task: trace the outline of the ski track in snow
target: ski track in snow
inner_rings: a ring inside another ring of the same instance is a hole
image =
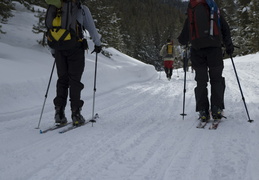
[[[17,174],[25,174],[18,179],[95,179],[123,179],[127,180],[140,179],[168,179],[187,180],[192,178],[217,180],[238,179],[251,179],[249,169],[252,165],[248,163],[251,157],[248,153],[251,149],[247,129],[249,125],[240,120],[233,124],[233,116],[229,116],[228,120],[224,120],[217,131],[202,130],[195,128],[198,122],[195,116],[187,114],[184,121],[180,115],[183,105],[171,103],[183,97],[180,90],[183,86],[182,79],[174,79],[170,82],[162,78],[161,80],[153,80],[142,83],[133,84],[96,97],[97,111],[100,117],[94,127],[87,125],[62,135],[54,131],[40,136],[31,124],[38,118],[35,112],[39,111],[39,107],[22,113],[26,117],[1,123],[1,129],[9,129],[0,134],[4,140],[3,144],[8,144],[7,149],[3,147],[0,154],[7,157],[13,161],[4,163],[0,166],[3,171],[8,173],[10,168],[15,174],[1,174],[9,179],[16,179]],[[186,101],[186,111],[190,112],[189,108],[193,108],[194,102],[193,88],[195,87],[195,81],[188,81]],[[26,133],[22,137],[28,137],[28,142],[21,139],[20,144],[11,144],[9,138],[15,133]],[[53,119],[53,110],[44,114],[44,119]],[[28,165],[34,163],[34,168],[23,168]],[[188,74],[190,79],[194,78],[192,74]],[[229,127],[233,130],[228,133]],[[28,123],[29,127],[23,124]],[[178,87],[178,91],[173,87]],[[243,108],[241,104],[239,109]]]

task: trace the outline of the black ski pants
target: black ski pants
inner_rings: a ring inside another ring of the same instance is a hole
[[[195,78],[197,85],[195,89],[196,107],[196,112],[203,110],[209,110],[210,106],[211,105],[211,107],[216,106],[224,110],[224,98],[225,84],[225,80],[222,76],[223,69],[224,67],[222,53],[222,49],[218,47],[211,47],[207,48],[196,50],[192,48],[191,53],[191,57],[192,65],[195,71]],[[211,95],[210,100],[211,104],[209,102],[208,95],[207,82],[210,82],[211,88]]]
[[[164,68],[166,75],[167,78],[171,78],[173,73],[173,68],[169,68],[165,67]]]
[[[67,103],[68,94],[69,92],[71,110],[72,109],[82,108],[84,102],[81,99],[81,91],[84,87],[84,86],[81,82],[81,78],[84,70],[85,64],[85,52],[83,48],[84,47],[76,47],[76,48],[69,50],[56,50],[55,53],[55,58],[58,78],[56,86],[56,96],[54,99],[54,105],[56,106],[60,106],[65,107]]]

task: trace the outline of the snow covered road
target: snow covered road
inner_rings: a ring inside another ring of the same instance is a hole
[[[93,127],[87,125],[64,134],[59,134],[55,131],[44,134],[39,134],[38,130],[34,129],[40,108],[10,114],[13,120],[1,122],[1,144],[5,146],[1,147],[0,156],[3,161],[0,166],[2,179],[85,179],[99,180],[104,179],[140,179],[175,179],[179,180],[198,179],[224,180],[233,179],[240,179],[255,180],[258,174],[255,170],[258,164],[258,157],[255,151],[259,144],[255,141],[259,135],[255,127],[257,123],[249,124],[244,113],[239,120],[236,115],[227,115],[228,119],[223,121],[218,130],[214,131],[206,129],[196,129],[197,115],[194,111],[194,104],[193,89],[195,82],[190,80],[194,76],[189,72],[187,86],[186,117],[182,121],[182,96],[183,80],[175,78],[170,82],[163,78],[139,83],[134,83],[96,97],[96,111],[101,116]],[[41,128],[51,125],[54,111],[52,110],[44,114]],[[240,113],[233,107],[228,107],[227,112]],[[91,108],[86,112],[82,113],[87,117],[91,117]],[[243,109],[241,102],[236,109]],[[91,99],[86,106],[91,107]],[[21,118],[13,118],[20,115],[25,116]],[[67,116],[71,115],[68,110]]]

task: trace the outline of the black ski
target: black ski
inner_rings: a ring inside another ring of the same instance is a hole
[[[62,134],[75,129],[83,126],[89,123],[92,123],[92,127],[94,122],[95,123],[96,123],[96,119],[100,118],[99,117],[98,113],[96,113],[94,117],[92,119],[88,120],[83,124],[78,126],[73,125],[63,129],[60,131],[58,132],[61,134]]]
[[[58,132],[61,134],[62,134],[75,129],[83,126],[89,123],[95,123],[96,122],[95,118],[94,120],[89,120],[84,123],[85,124],[75,126],[75,125],[70,126],[61,130],[61,131]]]
[[[72,124],[72,122],[68,122],[68,123],[63,125],[55,124],[55,125],[44,130],[40,130],[40,134],[43,134],[48,132],[51,131],[65,127],[70,124]]]

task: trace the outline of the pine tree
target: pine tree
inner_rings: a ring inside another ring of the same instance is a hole
[[[229,24],[230,26],[232,37],[234,44],[240,46],[240,49],[235,49],[235,54],[244,55],[258,51],[258,16],[258,4],[259,2],[256,0],[239,0],[235,1],[231,0],[216,0],[216,1],[221,7],[222,12],[225,18]]]
[[[252,0],[249,6],[250,10],[249,17],[250,17],[251,27],[251,35],[250,33],[251,39],[251,52],[254,53],[259,51],[259,1],[257,0]]]
[[[12,0],[2,0],[0,3],[0,23],[7,23],[8,19],[8,18],[13,16],[11,12],[12,9],[14,9],[13,5],[11,1]],[[1,30],[2,26],[0,24],[0,34],[5,34],[5,32]]]
[[[43,35],[43,36],[42,40],[38,40],[38,43],[42,45],[43,46],[47,45],[45,38],[46,27],[45,26],[45,16],[46,12],[44,11],[42,11],[38,10],[37,15],[34,16],[38,18],[38,22],[37,25],[33,25],[32,32],[38,34],[42,33]]]
[[[252,23],[249,18],[249,15],[250,11],[249,6],[250,0],[239,0],[238,3],[238,11],[237,15],[238,19],[238,35],[236,40],[237,44],[242,48],[239,50],[239,54],[243,55],[251,53],[251,46],[252,46],[250,42],[251,40],[251,35],[250,37],[251,31],[251,23]]]
[[[120,19],[117,14],[114,6],[114,2],[111,0],[91,0],[87,2],[87,5],[91,11],[92,15],[96,22],[96,28],[97,26],[99,32],[102,36],[102,42],[103,42],[105,46],[111,46],[119,50],[121,50],[124,45],[122,39],[121,29],[120,24]]]

